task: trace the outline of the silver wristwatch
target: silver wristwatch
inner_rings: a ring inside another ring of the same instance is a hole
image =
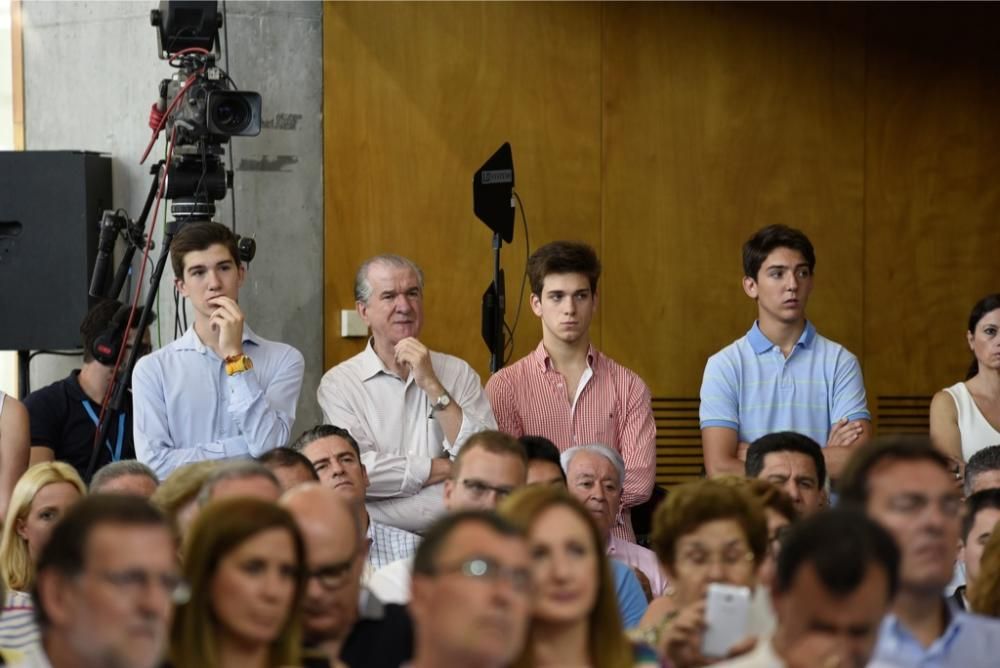
[[[441,394],[431,408],[432,414],[443,410],[450,406],[452,402],[450,395],[446,391],[442,394]]]

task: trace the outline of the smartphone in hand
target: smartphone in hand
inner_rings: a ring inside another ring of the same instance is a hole
[[[706,628],[702,640],[702,654],[707,657],[725,657],[731,648],[745,638],[747,634],[748,611],[750,607],[751,593],[750,588],[714,583],[709,585],[706,598],[705,618]]]

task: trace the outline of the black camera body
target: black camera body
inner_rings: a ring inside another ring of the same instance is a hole
[[[188,153],[202,140],[215,147],[225,143],[233,136],[258,136],[261,129],[261,96],[256,92],[236,90],[223,72],[214,65],[214,55],[184,56],[180,71],[173,78],[163,80],[160,85],[161,99],[167,105],[179,95],[184,95],[183,99],[169,115],[166,120],[166,129],[169,134],[176,128],[176,145],[180,154]]]
[[[167,167],[169,175],[165,197],[171,201],[171,211],[177,217],[189,220],[210,219],[215,211],[214,203],[224,198],[232,182],[232,173],[223,167],[224,146],[234,136],[259,136],[262,125],[262,99],[257,92],[239,90],[229,74],[217,65],[219,34],[224,19],[215,0],[164,0],[150,15],[151,24],[157,28],[159,57],[176,69],[173,76],[160,82],[158,100],[151,115],[151,125],[156,133],[165,129],[173,150]]]

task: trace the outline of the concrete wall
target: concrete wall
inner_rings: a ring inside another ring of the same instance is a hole
[[[11,54],[11,9],[10,0],[0,0],[0,151],[14,150],[13,121],[12,68],[7,66],[10,61],[8,54]],[[17,364],[16,353],[8,351],[0,351],[0,391],[17,396]]]
[[[227,2],[230,75],[242,88],[262,93],[265,128],[258,138],[237,138],[232,144],[237,233],[255,236],[259,248],[240,297],[252,328],[264,337],[287,342],[302,351],[307,364],[294,434],[321,419],[314,395],[322,372],[323,304],[322,245],[323,223],[322,176],[322,3],[313,2]],[[27,150],[84,149],[112,155],[115,206],[127,208],[132,218],[138,217],[150,182],[148,164],[164,153],[163,137],[144,166],[137,164],[151,134],[146,122],[160,82],[174,71],[157,57],[156,31],[149,23],[149,13],[157,2],[41,2],[29,0],[24,3],[24,43],[26,143]],[[158,324],[153,327],[154,346],[172,341],[174,316],[172,282],[169,265],[159,292]],[[31,382],[34,389],[60,378],[81,360],[38,356],[32,363]],[[231,197],[219,203],[217,221],[231,225]]]

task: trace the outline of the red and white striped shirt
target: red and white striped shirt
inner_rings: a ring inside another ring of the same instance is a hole
[[[584,374],[574,402],[568,399],[565,377],[554,369],[544,344],[540,343],[535,351],[493,375],[487,383],[486,390],[500,430],[515,436],[534,435],[547,437],[562,451],[578,445],[601,443],[620,451],[625,462],[625,478],[622,495],[620,521],[612,530],[612,536],[635,542],[628,509],[648,499],[654,484],[655,470],[655,426],[648,387],[637,374],[590,347],[587,355],[589,371]]]

